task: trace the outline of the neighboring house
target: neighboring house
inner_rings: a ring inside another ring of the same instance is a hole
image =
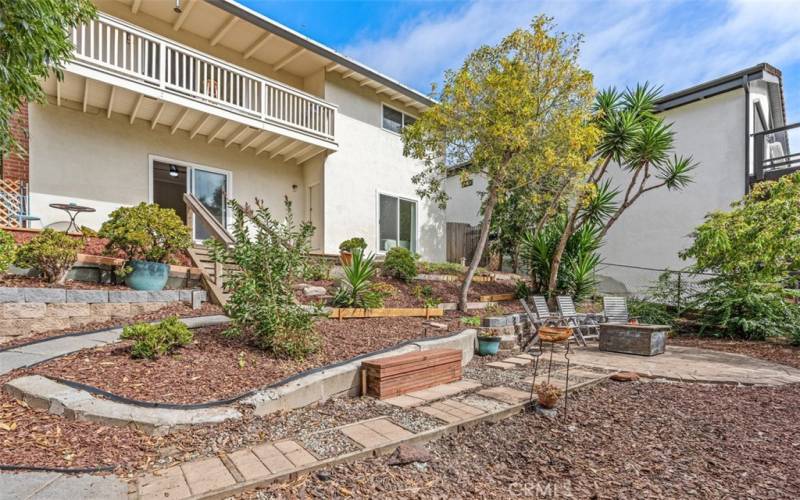
[[[335,254],[342,239],[364,237],[371,251],[383,252],[395,245],[407,246],[429,260],[444,260],[444,213],[432,203],[418,199],[411,178],[422,165],[403,156],[400,130],[434,102],[417,92],[230,0],[186,0],[180,1],[98,0],[99,19],[72,32],[76,58],[65,68],[63,82],[53,77],[42,83],[48,97],[48,105],[28,105],[15,116],[15,133],[30,148],[27,158],[5,158],[4,179],[29,182],[30,214],[41,217],[44,226],[67,220],[66,213],[48,206],[52,203],[75,203],[95,208],[97,212],[78,215],[78,223],[97,229],[114,208],[150,200],[187,215],[183,193],[192,193],[221,223],[231,223],[225,199],[251,202],[257,197],[282,218],[284,196],[292,202],[296,218],[309,219],[315,226],[314,251]],[[202,227],[195,227],[196,239],[208,236]]]
[[[663,269],[680,270],[690,264],[679,258],[678,253],[690,245],[692,232],[710,211],[728,209],[730,204],[743,196],[754,182],[775,178],[800,168],[800,161],[790,152],[787,132],[800,125],[786,125],[781,71],[767,64],[759,65],[665,96],[659,100],[658,106],[667,122],[672,122],[675,135],[675,152],[679,155],[691,155],[700,166],[693,174],[694,182],[682,191],[676,192],[660,189],[646,193],[627,210],[609,232],[601,251],[605,264],[599,273],[602,279],[600,291],[611,293],[641,293],[651,286]],[[476,178],[471,186],[462,188],[457,174],[447,179],[447,192],[451,196],[446,215],[447,222],[478,224],[480,219],[480,191],[485,189],[485,181]],[[617,168],[612,177],[619,179],[618,185],[626,185],[627,174]]]

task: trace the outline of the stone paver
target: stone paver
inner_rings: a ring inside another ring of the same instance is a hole
[[[506,403],[514,405],[523,403],[530,400],[530,394],[527,392],[503,386],[499,386],[481,390],[477,392],[477,394],[497,400]]]
[[[416,408],[420,411],[451,424],[458,423],[472,418],[487,412],[479,407],[475,407],[453,399],[446,399],[435,402],[427,406]]]
[[[291,461],[286,458],[273,444],[263,444],[252,448],[253,452],[269,470],[273,474],[292,470],[294,466]]]
[[[232,485],[236,482],[232,475],[222,461],[218,457],[214,457],[186,463],[180,466],[190,490],[193,495],[197,495],[202,493]]]
[[[502,361],[503,362],[507,363],[511,363],[518,366],[525,366],[531,363],[531,360],[526,358],[516,357],[510,357],[512,358],[507,358]]]
[[[398,441],[412,437],[413,437],[413,433],[399,426],[384,418],[379,418],[381,419],[370,420],[363,423],[363,425],[377,432],[391,441]]]
[[[515,364],[502,361],[493,361],[495,362],[490,362],[486,364],[486,366],[494,368],[503,369],[503,370],[515,368],[516,366]]]
[[[253,452],[251,449],[246,448],[229,454],[228,457],[245,480],[251,480],[260,477],[270,475],[270,471]]]
[[[143,500],[158,499],[162,500],[168,498],[172,500],[189,497],[191,493],[183,473],[179,465],[154,473],[148,474],[138,479],[138,488],[140,499]]]
[[[370,448],[379,447],[394,442],[400,441],[413,436],[412,433],[395,424],[385,417],[377,419],[364,421],[342,427],[341,432],[360,445],[365,448]]]
[[[394,397],[383,400],[383,402],[388,404],[402,408],[409,408],[417,406],[426,402],[425,400],[407,395],[402,395]]]
[[[411,408],[428,402],[452,396],[461,392],[475,389],[482,386],[480,383],[472,380],[465,379],[459,381],[443,384],[426,389],[410,392],[404,395],[398,396],[384,400],[383,402],[403,408]]]
[[[648,377],[704,382],[727,383],[739,383],[749,385],[773,385],[800,382],[800,370],[744,355],[682,346],[672,346],[668,342],[665,354],[655,356],[640,356],[600,351],[596,345],[574,350],[571,359],[573,364],[615,371],[633,371]]]
[[[316,458],[296,442],[291,440],[275,442],[275,446],[294,466],[299,467],[305,466],[317,461]]]

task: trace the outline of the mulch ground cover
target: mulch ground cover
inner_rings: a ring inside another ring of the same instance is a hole
[[[678,336],[668,339],[668,345],[677,345],[701,348],[741,354],[793,367],[800,368],[800,346],[796,346],[762,341],[750,341],[691,336]]]
[[[41,332],[19,337],[0,344],[0,349],[8,349],[37,340],[73,333],[87,332],[118,327],[141,322],[157,321],[171,316],[192,317],[224,314],[222,308],[206,301],[200,308],[194,309],[187,303],[173,303],[155,311],[124,318],[116,318],[106,321],[92,322],[81,326]]]
[[[800,404],[800,385],[767,388],[649,383],[608,383],[579,392],[571,401],[569,421],[550,420],[529,412],[495,423],[483,423],[463,433],[449,435],[426,445],[434,460],[426,464],[388,465],[388,456],[328,468],[330,476],[304,475],[293,482],[273,485],[266,489],[248,492],[239,498],[470,498],[800,498],[800,476],[796,472],[800,464],[800,441],[796,433],[797,409]]]
[[[381,277],[374,282],[391,286],[393,290],[392,296],[385,298],[384,307],[405,307],[412,308],[424,306],[424,298],[422,294],[425,289],[429,287],[429,294],[440,302],[458,302],[460,293],[461,281],[441,281],[413,280],[407,283],[399,279]],[[508,280],[503,281],[472,283],[468,296],[470,301],[478,301],[481,295],[508,293],[515,292],[515,282]],[[306,282],[315,286],[321,286],[326,288],[330,296],[334,295],[339,284],[339,280],[324,280],[320,281]],[[305,297],[302,292],[298,290],[295,296],[303,303],[319,302],[319,298],[313,297]]]
[[[144,401],[178,403],[197,403],[230,398],[281,380],[296,373],[391,347],[407,341],[425,337],[424,318],[371,318],[340,320],[322,319],[314,325],[322,340],[322,346],[319,352],[303,360],[280,359],[251,345],[244,338],[232,338],[224,334],[225,326],[208,327],[196,330],[193,343],[180,349],[173,354],[154,360],[131,359],[128,342],[85,350],[38,365],[28,372],[61,378],[95,386],[118,395]],[[448,324],[448,333],[464,329],[456,312],[448,312],[445,317],[436,319]],[[441,336],[441,331],[428,330],[427,336]]]

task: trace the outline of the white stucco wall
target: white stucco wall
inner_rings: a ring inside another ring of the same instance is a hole
[[[219,140],[209,144],[201,136],[189,141],[187,132],[179,131],[172,136],[167,127],[158,126],[152,131],[147,121],[139,120],[130,125],[127,117],[114,114],[107,120],[104,110],[87,112],[51,105],[30,105],[30,170],[31,212],[42,218],[44,224],[66,220],[65,213],[47,206],[55,202],[72,202],[97,208],[97,213],[78,215],[77,223],[98,229],[111,210],[121,205],[135,204],[149,199],[149,154],[230,171],[234,198],[246,203],[259,196],[278,215],[284,214],[283,201],[285,194],[291,199],[297,219],[305,216],[305,177],[314,178],[314,167],[310,166],[308,171],[297,165],[268,159],[267,155],[255,156],[251,149],[241,153],[237,147],[225,149]]]
[[[371,92],[331,74],[326,84],[326,99],[340,106],[336,127],[336,138],[340,150],[329,155],[324,167],[325,237],[325,253],[338,253],[338,246],[343,240],[353,237],[363,237],[367,242],[369,251],[378,252],[378,193],[384,193],[417,201],[417,251],[424,260],[445,261],[444,212],[427,200],[421,200],[411,179],[423,167],[418,161],[403,157],[401,136],[382,129],[381,101]],[[392,107],[401,107],[392,102]]]
[[[684,268],[690,263],[680,259],[677,253],[691,245],[691,233],[710,211],[727,209],[731,202],[742,197],[745,191],[745,113],[744,90],[737,90],[667,111],[662,115],[667,122],[672,122],[675,135],[675,152],[679,155],[691,155],[700,165],[693,173],[694,182],[683,191],[669,191],[663,188],[646,193],[625,212],[609,232],[601,252],[606,263],[675,270]],[[608,266],[599,273],[607,279],[600,291],[621,292],[621,284],[630,293],[642,293],[658,276],[659,272]],[[623,184],[628,175],[618,169],[612,172],[617,184]]]
[[[481,208],[483,193],[486,191],[487,185],[486,177],[479,175],[472,176],[472,185],[464,187],[461,184],[461,180],[459,175],[455,175],[447,178],[444,182],[444,189],[449,198],[446,211],[446,218],[447,222],[459,223],[466,223],[472,225],[478,225],[481,221]]]

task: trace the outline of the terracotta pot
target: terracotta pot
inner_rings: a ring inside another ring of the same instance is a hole
[[[348,266],[352,264],[352,252],[342,251],[340,253],[340,260],[342,264],[343,265]]]

